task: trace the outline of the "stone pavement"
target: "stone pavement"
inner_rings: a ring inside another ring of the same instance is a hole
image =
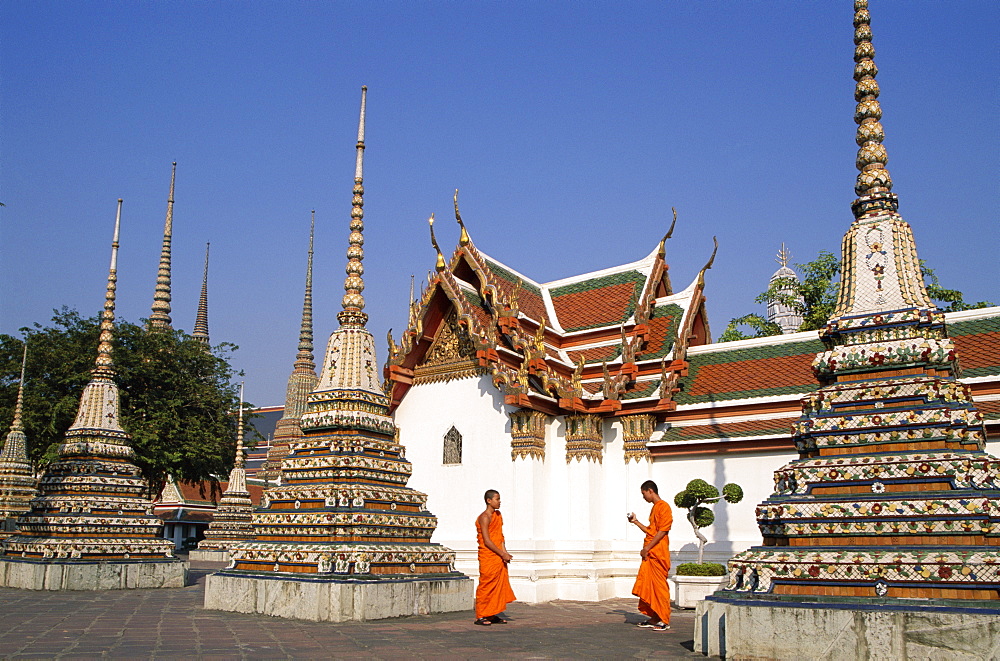
[[[333,658],[396,659],[400,658],[457,659],[509,658],[514,659],[581,658],[706,659],[692,651],[693,611],[675,611],[671,631],[660,633],[632,626],[644,618],[635,610],[635,599],[617,599],[600,602],[557,601],[544,604],[511,603],[506,612],[510,623],[488,627],[473,626],[473,612],[417,616],[367,622],[317,623],[202,609],[205,576],[224,565],[193,562],[189,584],[186,588],[84,592],[52,592],[0,588],[0,658],[90,659],[95,658],[159,659],[176,658],[227,659],[320,659]]]

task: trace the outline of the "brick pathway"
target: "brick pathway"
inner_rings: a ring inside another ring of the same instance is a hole
[[[234,659],[331,658],[397,659],[401,658],[454,659],[635,658],[706,659],[692,652],[693,611],[675,611],[671,631],[660,633],[631,626],[642,619],[632,598],[598,602],[559,601],[536,605],[517,603],[508,606],[509,625],[474,627],[472,612],[408,617],[368,622],[316,623],[202,609],[205,576],[219,566],[195,562],[191,572],[192,585],[181,589],[55,592],[0,588],[0,658],[99,658],[160,659],[171,658]]]

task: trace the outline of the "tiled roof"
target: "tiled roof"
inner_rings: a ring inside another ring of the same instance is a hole
[[[484,258],[484,262],[494,276],[501,293],[506,297],[511,297],[519,279],[522,283],[517,301],[520,311],[531,319],[538,321],[547,316],[545,312],[545,305],[539,288],[533,284],[519,277],[494,261]]]
[[[1000,400],[993,400],[995,401],[981,402],[976,402],[976,408],[983,416],[987,420],[995,420],[1000,419]]]
[[[463,288],[462,292],[466,300],[469,304],[468,307],[475,318],[483,328],[488,328],[492,323],[492,317],[486,310],[482,298],[475,292]]]
[[[711,424],[684,426],[683,427],[673,426],[663,434],[661,441],[671,442],[704,439],[748,437],[774,435],[791,436],[791,426],[794,418],[783,418],[781,419],[755,420],[739,422],[720,422]]]
[[[1000,375],[1000,316],[982,318],[948,323],[948,333],[955,343],[962,372],[961,377],[966,378]]]
[[[599,363],[613,360],[621,355],[621,344],[615,344],[589,348],[577,351],[575,350],[567,350],[566,352],[571,362],[575,364],[581,355],[583,356],[585,363]]]
[[[662,306],[657,306],[654,310],[649,322],[650,330],[650,340],[646,345],[644,353],[637,356],[637,360],[646,360],[663,357],[670,352],[676,339],[678,328],[685,312],[679,305],[672,303]]]
[[[564,330],[568,332],[619,324],[624,322],[634,313],[636,301],[647,277],[639,271],[632,270],[582,281],[554,288],[550,292],[553,306],[560,324]]]
[[[658,378],[653,380],[638,382],[636,388],[625,393],[620,398],[624,400],[627,400],[652,397],[655,394],[660,383],[660,379]]]
[[[778,395],[806,393],[819,387],[810,365],[817,354],[825,348],[817,338],[797,342],[791,342],[772,345],[760,345],[728,351],[701,353],[689,356],[689,375],[681,379],[682,390],[673,397],[678,404],[688,404]]]

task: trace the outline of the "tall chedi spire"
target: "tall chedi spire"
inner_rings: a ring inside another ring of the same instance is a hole
[[[236,441],[236,449],[234,466],[230,473],[228,483],[215,512],[211,523],[205,533],[205,539],[198,544],[198,552],[192,559],[201,560],[228,559],[228,551],[235,545],[252,537],[252,521],[253,505],[246,484],[244,437],[243,386],[241,382]],[[208,553],[218,554],[218,557],[210,557]]]
[[[168,199],[157,281],[149,324],[149,329],[171,329],[170,305],[171,297],[171,250],[174,196],[176,168],[177,163],[173,161],[169,195]]]
[[[208,292],[207,285],[210,243],[206,243],[206,248],[203,278],[196,318],[192,334],[193,337],[206,346],[210,345],[208,320]]]
[[[802,400],[802,414],[792,432],[800,458],[775,472],[776,492],[756,509],[764,543],[731,559],[729,594],[745,598],[759,595],[780,601],[874,603],[902,610],[933,599],[970,609],[1000,598],[1000,461],[984,452],[985,434],[982,417],[973,404],[969,387],[960,382],[954,343],[948,337],[943,313],[934,307],[924,288],[911,228],[900,216],[886,162],[867,0],[856,0],[854,13],[859,175],[852,208],[855,217],[843,240],[839,304],[820,336],[827,348],[812,363],[821,387]]]
[[[301,419],[306,407],[307,398],[316,386],[318,379],[315,371],[312,317],[312,287],[313,251],[315,220],[315,211],[312,211],[304,299],[300,326],[298,350],[287,386],[283,414],[276,426],[272,443],[264,463],[258,471],[257,476],[265,480],[280,479],[280,469],[282,460],[289,453],[289,442],[302,437]]]
[[[316,620],[370,619],[425,612],[471,608],[471,580],[453,571],[454,553],[430,541],[437,519],[425,509],[426,495],[406,486],[411,470],[389,413],[389,401],[378,380],[374,338],[365,328],[362,269],[362,214],[365,93],[363,86],[343,309],[339,314],[340,327],[330,335],[318,386],[309,396],[301,422],[303,437],[290,442],[290,452],[281,465],[282,483],[265,491],[263,506],[254,513],[254,539],[232,549],[233,567],[210,577],[206,586],[205,607]],[[277,588],[284,595],[281,600],[262,598]],[[234,594],[246,595],[246,599],[232,600]]]
[[[27,356],[27,342],[25,342],[17,396],[12,424],[0,454],[0,525],[0,540],[9,536],[16,528],[15,517],[30,510],[30,502],[36,492],[37,480],[27,455],[27,438],[25,434],[22,419],[23,397]]]
[[[118,244],[122,203],[119,199],[104,308],[101,316],[99,344],[91,381],[85,386],[75,420],[58,449],[58,459],[47,467],[39,482],[39,495],[32,501],[31,510],[19,520],[20,532],[7,541],[0,576],[6,586],[39,589],[94,589],[183,586],[186,569],[172,558],[173,544],[161,537],[162,523],[151,513],[152,503],[144,496],[147,486],[134,462],[130,437],[120,425],[119,396],[112,356]],[[105,572],[98,565],[116,563]],[[141,563],[145,569],[129,568],[132,563]],[[44,566],[42,571],[31,568],[32,564]]]

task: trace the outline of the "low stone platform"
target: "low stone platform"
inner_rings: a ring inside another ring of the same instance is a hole
[[[193,562],[223,562],[228,563],[231,559],[230,553],[226,550],[210,550],[192,549],[189,553],[189,560]]]
[[[382,578],[375,579],[327,578],[265,575],[225,570],[207,577],[204,607],[208,609],[261,614],[301,620],[338,622],[374,620],[407,615],[421,615],[470,610],[474,607],[473,580],[462,574]]]
[[[189,564],[179,559],[131,561],[35,560],[8,557],[0,559],[0,586],[33,590],[103,590],[161,588],[180,588],[186,585]]]
[[[694,651],[732,661],[751,659],[797,660],[806,658],[818,660],[921,659],[948,661],[976,661],[1000,658],[1000,604],[945,602],[930,603],[926,605],[891,603],[799,603],[761,602],[754,600],[732,600],[712,596],[698,604],[695,614]]]

